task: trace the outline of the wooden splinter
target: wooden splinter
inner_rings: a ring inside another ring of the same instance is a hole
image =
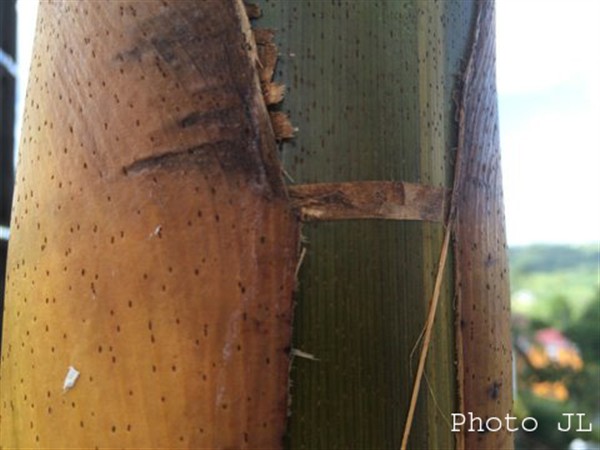
[[[443,223],[445,217],[446,189],[419,184],[396,181],[363,181],[360,182],[324,183],[296,185],[288,186],[288,192],[292,205],[299,213],[302,221],[325,221],[359,219],[419,220]]]

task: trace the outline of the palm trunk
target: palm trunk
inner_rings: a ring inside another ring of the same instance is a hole
[[[419,220],[381,221],[369,220],[321,221],[333,218],[371,217],[438,220],[448,211],[455,238],[454,259],[446,268],[431,346],[408,449],[512,448],[508,433],[451,433],[451,412],[503,417],[510,411],[510,340],[508,332],[508,300],[493,77],[493,8],[490,3],[410,1],[332,2],[261,2],[263,15],[253,23],[254,38],[240,0],[189,2],[59,2],[41,5],[15,195],[1,365],[0,447],[281,448],[283,435],[291,448],[400,448],[419,356],[419,344],[432,293],[444,231],[443,224]],[[273,39],[280,47],[275,79],[289,87],[283,105],[299,131],[281,147],[283,168],[299,186],[284,186],[274,139],[292,135],[283,115],[265,107],[282,99],[280,86],[270,83],[276,54]],[[376,205],[409,202],[416,206],[408,212],[388,214]],[[446,212],[438,199],[444,191],[452,191]],[[292,294],[298,274],[298,285],[292,334]],[[352,185],[362,180],[409,182]],[[77,370],[77,380],[64,380],[70,366]],[[299,230],[300,219],[318,219],[302,227],[302,245]],[[341,184],[305,187],[320,182]]]

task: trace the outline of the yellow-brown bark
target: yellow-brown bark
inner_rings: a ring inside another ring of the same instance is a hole
[[[11,236],[0,386],[0,448],[277,448],[285,428],[292,299],[297,246],[297,222],[288,205],[275,154],[275,144],[256,71],[256,51],[241,2],[202,1],[194,2],[56,2],[41,3],[19,163]],[[74,386],[63,392],[63,382],[70,365],[81,373]]]

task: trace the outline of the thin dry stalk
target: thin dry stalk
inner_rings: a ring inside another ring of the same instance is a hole
[[[428,317],[425,324],[423,342],[412,392],[410,404],[401,445],[401,450],[406,450],[412,424],[422,378],[429,347],[439,299],[445,264],[446,263],[451,233],[451,224],[447,224],[446,228],[437,271],[434,288],[429,307]]]

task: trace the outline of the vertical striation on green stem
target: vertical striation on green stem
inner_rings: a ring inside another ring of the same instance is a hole
[[[257,26],[274,28],[280,54],[275,78],[289,87],[282,107],[299,130],[295,139],[282,145],[284,167],[296,183],[341,182],[372,180],[417,182],[450,187],[453,169],[451,163],[457,140],[453,94],[469,44],[475,6],[468,2],[388,1],[289,2],[261,1],[263,16],[255,22]],[[295,357],[291,372],[291,414],[288,426],[288,445],[293,448],[399,448],[418,354],[410,356],[424,323],[443,234],[441,225],[415,222],[350,221],[346,222],[306,224],[303,228],[307,251],[300,273],[294,320],[294,347],[317,357],[318,361]],[[452,297],[451,276],[444,285],[425,381],[422,389],[409,448],[454,448],[454,436],[450,433],[449,414],[456,409]]]

